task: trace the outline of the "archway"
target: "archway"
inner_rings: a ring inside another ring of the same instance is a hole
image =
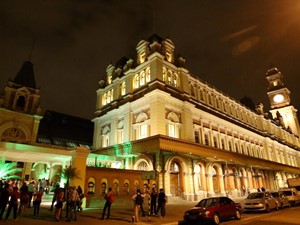
[[[170,165],[170,192],[172,196],[181,196],[182,189],[183,185],[181,177],[182,172],[182,168],[180,164],[177,160],[173,160]]]

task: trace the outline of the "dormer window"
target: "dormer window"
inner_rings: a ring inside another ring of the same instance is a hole
[[[145,61],[146,56],[145,58],[146,55],[145,52],[144,52],[140,54],[140,63],[146,62]]]
[[[108,78],[108,84],[111,84],[112,82],[112,75],[109,75]]]
[[[170,52],[166,52],[166,57],[167,61],[172,62],[172,56]]]
[[[126,93],[126,83],[124,82],[122,82],[121,87],[121,96],[125,95]]]

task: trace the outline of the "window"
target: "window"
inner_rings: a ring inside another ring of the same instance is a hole
[[[150,82],[151,79],[151,75],[150,68],[147,68],[146,70],[147,78],[147,82]]]
[[[205,143],[204,144],[208,146],[209,144],[209,136],[206,132],[204,135],[204,139]]]
[[[179,138],[179,125],[180,123],[179,118],[177,114],[173,112],[170,112],[167,116],[168,130],[167,132],[170,137]]]
[[[141,86],[145,84],[146,82],[146,78],[145,71],[142,71],[141,74],[140,84]]]
[[[110,128],[107,126],[105,126],[102,131],[102,147],[106,147],[109,146],[109,142]]]
[[[136,123],[133,126],[135,133],[135,138],[138,139],[145,138],[149,136],[148,131],[148,125],[149,119],[147,114],[143,112],[138,115],[136,119]]]
[[[178,87],[178,76],[175,72],[173,78],[173,83],[174,87]]]
[[[140,80],[139,75],[140,74],[136,74],[134,80],[134,86],[135,88],[139,88],[140,83],[139,82],[139,78]]]
[[[112,83],[112,75],[109,75],[107,80],[109,85],[110,84]]]
[[[199,131],[197,130],[195,130],[194,133],[195,142],[198,143],[200,143],[199,136]]]
[[[121,94],[122,96],[126,94],[126,83],[124,82],[122,82],[121,87]]]

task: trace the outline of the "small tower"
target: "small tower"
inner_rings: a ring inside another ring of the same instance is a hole
[[[282,121],[281,124],[285,128],[291,131],[295,135],[299,136],[299,122],[297,116],[297,111],[291,103],[291,99],[290,95],[291,93],[288,88],[284,86],[283,76],[279,70],[275,67],[268,69],[266,74],[266,78],[269,84],[267,93],[268,95],[271,107],[270,113],[272,114],[273,119],[276,119]]]
[[[40,104],[40,90],[36,88],[36,87],[33,69],[33,64],[27,60],[23,65],[20,70],[12,81],[10,80],[5,87],[0,98],[0,140],[5,141],[23,143],[34,143],[36,140],[39,122],[42,117],[42,110]]]

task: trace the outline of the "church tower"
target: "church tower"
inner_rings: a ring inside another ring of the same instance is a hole
[[[1,141],[5,141],[21,143],[35,143],[39,124],[42,112],[40,104],[40,90],[36,87],[33,66],[32,62],[26,61],[21,68],[13,80],[8,81],[7,85],[4,88],[2,94],[0,98],[0,137]]]
[[[266,74],[266,78],[268,82],[268,92],[267,92],[269,99],[271,107],[270,113],[272,114],[273,119],[277,120],[281,126],[291,131],[295,135],[299,136],[299,122],[297,116],[297,111],[291,103],[291,99],[290,95],[291,93],[285,85],[283,80],[283,76],[277,68],[273,67],[268,70]]]

